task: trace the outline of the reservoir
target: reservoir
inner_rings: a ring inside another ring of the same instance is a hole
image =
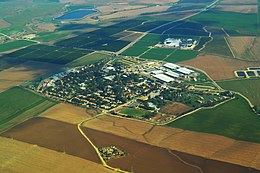
[[[81,19],[89,15],[96,13],[97,11],[93,9],[80,9],[82,10],[78,10],[67,13],[59,17],[55,18],[55,20],[74,20]]]

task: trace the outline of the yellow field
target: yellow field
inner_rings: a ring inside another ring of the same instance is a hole
[[[81,173],[102,173],[111,172],[100,165],[96,163],[76,157],[44,148],[29,144],[10,139],[6,138],[0,137],[0,172],[9,173],[27,173],[31,172],[36,173],[50,172],[53,173],[70,173],[74,172]]]
[[[167,9],[171,7],[169,6],[151,6],[153,7],[149,7],[138,9],[129,10],[125,11],[121,11],[110,14],[98,16],[99,18],[99,19],[103,20],[119,18],[128,18],[133,17],[146,13],[154,12],[158,12],[167,10]]]
[[[58,104],[44,112],[39,116],[42,116],[48,118],[65,122],[76,124],[82,121],[83,120],[91,117],[91,114],[86,112],[86,109],[71,105],[72,104],[59,103],[61,104]]]
[[[248,47],[249,48],[251,46],[254,40],[254,37],[249,37],[245,36],[243,37],[228,37],[228,41],[235,55],[235,56],[240,57],[241,57]]]

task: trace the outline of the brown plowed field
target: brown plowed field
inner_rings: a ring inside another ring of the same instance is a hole
[[[236,0],[222,0],[220,4],[228,4],[237,5],[246,4],[244,5],[251,4],[257,4],[257,0],[238,0],[240,1]]]
[[[219,56],[207,55],[201,55],[191,60],[180,62],[179,64],[187,65],[190,66],[203,70],[209,74],[214,80],[219,80],[230,79],[235,78],[234,71],[242,69],[246,69],[247,67],[254,66],[260,66],[260,62],[251,62],[228,58],[224,58]]]
[[[222,162],[208,159],[192,155],[174,151],[168,150],[164,148],[157,147],[142,143],[132,140],[114,135],[99,131],[91,129],[84,129],[85,134],[89,137],[96,146],[107,146],[114,145],[127,151],[128,155],[123,158],[109,161],[108,164],[114,167],[119,167],[125,170],[131,171],[132,170],[137,173],[156,173],[160,172],[167,173],[167,172],[171,173],[175,172],[186,173],[200,172],[209,173],[256,173],[259,171],[249,169],[245,167],[240,166]],[[192,166],[186,164],[188,164],[194,165]]]
[[[65,123],[58,121],[45,118],[34,118],[36,119],[31,119],[17,126],[6,132],[1,134],[2,136],[15,139],[21,141],[32,144],[34,144],[50,149],[61,152],[65,152],[68,154],[86,159],[94,162],[101,163],[93,148],[79,132],[76,125]]]
[[[107,116],[103,116],[96,119],[90,121],[84,124],[87,127],[98,130],[139,141],[157,146],[174,150],[199,156],[218,160],[235,164],[239,164],[244,166],[249,167],[255,168],[260,170],[260,144],[238,141],[228,138],[221,136],[211,134],[195,132],[175,128],[171,128],[159,126],[155,126],[138,121],[115,117]],[[232,152],[233,148],[237,148],[242,152]],[[247,152],[242,159],[240,156]],[[225,157],[230,152],[229,156]],[[249,154],[253,152],[256,154]]]
[[[73,156],[66,154],[58,152],[34,145],[2,137],[0,137],[0,172],[3,173],[45,173],[49,172],[54,173],[107,173],[112,172],[101,165],[90,161]]]
[[[168,114],[179,115],[188,111],[192,109],[192,108],[184,104],[177,102],[172,103],[174,104],[167,105],[160,110],[160,112]]]
[[[92,116],[88,113],[87,113],[85,108],[81,108],[73,105],[71,104],[60,103],[49,109],[41,114],[40,116],[56,120],[70,123],[75,124],[79,123],[80,122],[85,119],[89,118]]]
[[[47,63],[35,62],[30,61],[20,65],[4,70],[0,72],[0,92],[4,91],[12,87],[17,86],[21,84],[26,81],[34,79],[34,78],[44,74],[45,73],[53,71],[58,69],[61,67],[58,65],[51,64]]]
[[[0,19],[0,28],[3,28],[8,27],[12,24],[10,24],[4,20]]]

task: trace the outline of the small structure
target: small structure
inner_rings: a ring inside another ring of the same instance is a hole
[[[168,82],[173,82],[174,80],[174,79],[164,74],[155,74],[157,75],[152,75],[153,77],[163,82],[170,83]]]

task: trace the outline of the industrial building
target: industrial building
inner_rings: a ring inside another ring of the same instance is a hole
[[[167,63],[163,65],[163,67],[173,70],[174,70],[178,68],[180,68],[180,66],[172,63]]]
[[[168,82],[173,82],[174,80],[174,79],[164,74],[155,74],[157,75],[152,75],[153,77],[163,82],[170,83]]]

